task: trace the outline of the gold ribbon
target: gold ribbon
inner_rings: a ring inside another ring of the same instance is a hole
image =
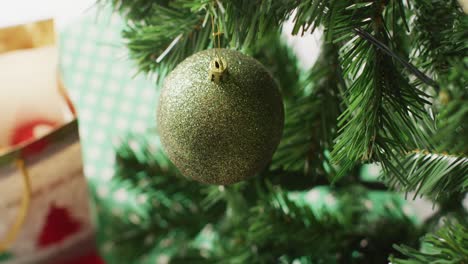
[[[6,237],[2,240],[0,240],[0,253],[5,251],[9,249],[16,239],[21,229],[24,224],[30,205],[31,195],[32,191],[31,190],[31,185],[30,178],[25,166],[24,160],[18,159],[16,163],[17,168],[21,171],[23,182],[24,191],[23,192],[20,210],[11,229],[8,231]]]

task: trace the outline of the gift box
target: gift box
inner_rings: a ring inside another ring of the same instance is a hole
[[[58,70],[58,50],[55,44],[53,21],[47,20],[24,25],[16,26],[0,30],[0,121],[0,263],[72,263],[71,261],[90,254],[94,249],[94,228],[90,219],[87,185],[82,172],[81,146],[79,140],[77,121],[74,117],[74,109],[68,98]]]

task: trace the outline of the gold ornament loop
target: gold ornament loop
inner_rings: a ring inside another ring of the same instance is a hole
[[[223,80],[223,76],[225,73],[227,69],[227,63],[223,58],[216,56],[210,63],[209,77],[212,82],[219,83]]]
[[[0,253],[1,253],[9,249],[9,248],[14,242],[18,235],[21,228],[24,224],[30,205],[31,195],[32,191],[31,190],[31,185],[30,178],[25,166],[24,160],[19,159],[15,162],[17,167],[21,172],[23,181],[24,189],[22,197],[21,205],[20,210],[13,225],[9,231],[4,239],[0,241]]]
[[[211,81],[216,83],[216,84],[220,83],[223,79],[224,74],[227,69],[227,64],[225,60],[221,57],[219,56],[218,51],[220,48],[220,36],[222,33],[219,29],[219,25],[216,25],[219,31],[215,31],[215,24],[214,20],[213,15],[211,17],[213,42],[216,43],[216,37],[218,42],[218,46],[214,48],[215,52],[215,58],[211,60],[209,67],[209,74],[208,76]]]

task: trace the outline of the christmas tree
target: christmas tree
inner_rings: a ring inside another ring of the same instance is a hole
[[[106,199],[95,197],[98,203],[118,204],[120,217],[103,205],[97,212],[100,227],[98,237],[104,258],[111,263],[468,263],[468,215],[463,203],[468,187],[468,123],[467,84],[468,20],[466,2],[451,0],[286,0],[282,1],[220,0],[113,0],[107,2],[128,22],[122,36],[139,71],[155,79],[155,89],[162,90],[156,129],[143,137],[129,137],[117,149],[118,171],[108,186],[115,194]],[[300,68],[297,57],[281,36],[281,30],[286,21],[293,21],[292,34],[302,36],[323,31],[319,58],[310,69]],[[436,211],[424,221],[408,214],[406,204],[418,196],[431,201]],[[275,91],[277,85],[282,94],[281,103],[277,105]],[[118,199],[123,187],[127,199]],[[273,77],[274,83],[264,76],[266,71]],[[112,251],[104,241],[113,241]]]

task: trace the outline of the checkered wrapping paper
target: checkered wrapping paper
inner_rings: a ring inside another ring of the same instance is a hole
[[[79,129],[83,150],[86,178],[91,181],[109,181],[114,174],[114,162],[115,155],[114,148],[116,141],[122,139],[124,134],[145,132],[149,128],[155,126],[156,122],[155,117],[156,91],[154,83],[140,75],[135,77],[135,66],[128,58],[127,50],[122,41],[120,33],[123,24],[118,15],[113,15],[105,10],[88,12],[84,18],[63,31],[60,35],[61,68],[65,84],[72,100],[76,106],[79,118]]]
[[[104,206],[106,211],[111,211],[117,220],[124,215],[118,203],[127,199],[129,195],[123,186],[116,190],[111,188],[111,181],[116,173],[115,154],[116,146],[130,135],[141,135],[156,126],[156,103],[157,97],[155,83],[141,74],[136,76],[136,66],[129,58],[127,50],[120,35],[123,25],[122,19],[116,14],[112,14],[111,10],[99,8],[98,10],[89,10],[81,19],[62,31],[59,36],[60,58],[60,65],[64,83],[72,100],[76,107],[79,119],[79,130],[82,147],[85,174],[94,203],[93,212],[98,223],[98,240],[101,252],[105,255],[112,256],[115,242],[107,238],[116,232],[108,222],[110,218],[102,217],[100,213]],[[137,214],[125,215],[136,225],[141,221]],[[148,237],[147,241],[152,242],[155,237]],[[161,258],[168,257],[162,254]]]

